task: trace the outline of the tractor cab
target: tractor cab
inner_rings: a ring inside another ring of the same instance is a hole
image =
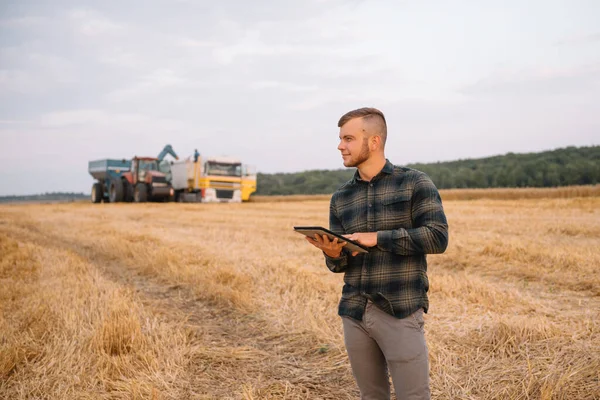
[[[164,173],[160,172],[159,171],[158,159],[154,158],[146,157],[133,157],[132,162],[131,170],[134,185],[140,182],[147,183],[151,183],[154,177],[164,177]]]

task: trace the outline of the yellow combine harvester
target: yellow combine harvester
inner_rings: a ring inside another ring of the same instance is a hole
[[[226,157],[212,157],[202,158],[196,151],[194,156],[184,159],[161,163],[161,168],[166,174],[175,192],[175,201],[184,202],[237,202],[248,201],[251,194],[256,191],[256,172],[254,168],[243,164],[237,159]],[[178,157],[172,152],[171,154],[176,158]]]

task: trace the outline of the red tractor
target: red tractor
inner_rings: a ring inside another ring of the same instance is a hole
[[[174,192],[171,186],[167,181],[164,173],[160,172],[157,158],[145,157],[136,157],[131,160],[131,166],[130,171],[122,173],[122,179],[112,181],[109,190],[109,196],[111,200],[131,202],[161,201],[166,202],[173,196]]]

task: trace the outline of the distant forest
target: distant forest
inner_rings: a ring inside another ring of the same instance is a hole
[[[422,164],[410,164],[405,166],[427,173],[439,189],[460,188],[538,187],[552,187],[574,185],[588,185],[600,183],[600,145],[589,147],[570,147],[543,152],[520,154],[509,153],[505,155],[484,158]],[[354,175],[355,168],[332,170],[315,170],[293,173],[258,174],[256,195],[328,194],[332,193]],[[49,202],[62,202],[89,199],[89,194],[56,192],[37,195],[11,196],[0,196],[0,203],[36,201]]]
[[[80,193],[60,192],[56,192],[52,193],[48,193],[33,195],[22,195],[0,196],[0,203],[25,202],[66,202],[80,200],[85,199],[89,199],[89,194]]]
[[[423,164],[410,164],[405,166],[427,173],[439,189],[458,188],[537,187],[551,187],[573,185],[584,185],[600,183],[600,145],[589,147],[571,147],[536,153],[517,154],[511,153],[504,155],[485,158]],[[315,170],[293,173],[258,174],[256,195],[326,194],[332,193],[353,176],[355,168],[334,170]]]

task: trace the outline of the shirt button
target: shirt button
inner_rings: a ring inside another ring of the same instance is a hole
[[[372,207],[372,203],[369,203],[368,206],[371,207]]]
[[[372,183],[368,186],[373,187],[373,184]]]

